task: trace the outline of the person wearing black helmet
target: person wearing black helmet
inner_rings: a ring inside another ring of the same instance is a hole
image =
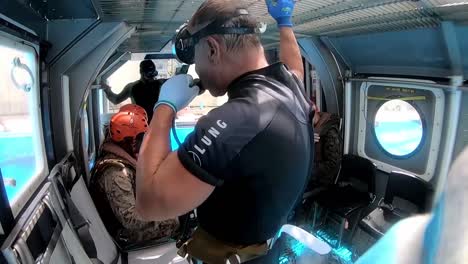
[[[126,100],[131,97],[132,103],[136,104],[144,108],[148,115],[150,122],[152,117],[154,104],[158,101],[160,91],[163,80],[156,80],[158,73],[156,69],[155,64],[150,60],[143,60],[140,64],[140,72],[141,78],[134,82],[127,84],[123,90],[118,94],[113,93],[110,86],[104,84],[104,90],[106,94],[108,99],[114,104],[119,104]]]
[[[186,75],[177,75],[163,84],[159,101],[155,106],[153,121],[142,145],[137,166],[136,208],[142,218],[149,220],[161,220],[184,214],[197,207],[199,226],[189,241],[180,249],[192,257],[206,263],[226,263],[226,257],[233,263],[278,263],[279,254],[282,244],[277,240],[278,234],[302,194],[313,165],[313,128],[310,122],[312,110],[302,82],[304,74],[301,54],[292,27],[292,16],[295,0],[267,1],[268,10],[278,23],[280,34],[280,62],[269,66],[259,36],[263,29],[254,16],[250,15],[244,1],[206,0],[186,25],[179,29],[174,41],[177,58],[187,64],[194,64],[204,88],[214,96],[228,95],[228,102],[209,113],[198,121],[194,130],[176,152],[171,152],[169,134],[175,114],[189,104],[199,92],[200,87],[194,84],[192,78]]]

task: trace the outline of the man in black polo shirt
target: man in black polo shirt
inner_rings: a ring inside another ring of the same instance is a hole
[[[153,114],[153,109],[154,105],[158,100],[161,87],[163,80],[159,80],[155,79],[158,74],[154,63],[150,60],[143,60],[140,64],[140,72],[141,78],[134,82],[127,84],[123,90],[118,94],[114,94],[111,89],[111,87],[105,84],[103,86],[107,97],[113,104],[117,104],[121,103],[127,99],[131,98],[133,104],[136,104],[144,108],[148,115],[149,121],[151,121]]]
[[[159,101],[156,105],[152,123],[143,143],[137,167],[137,210],[143,219],[152,220],[168,219],[198,208],[199,228],[216,240],[231,246],[245,247],[264,243],[276,235],[301,195],[313,162],[313,129],[309,122],[311,111],[310,104],[304,95],[302,58],[292,28],[291,18],[294,5],[294,0],[267,2],[270,13],[277,21],[280,29],[280,56],[282,63],[268,65],[258,34],[257,22],[239,1],[206,0],[193,16],[187,27],[181,29],[176,38],[176,50],[178,57],[186,63],[195,63],[197,72],[205,88],[214,96],[228,95],[229,101],[199,120],[194,131],[186,140],[177,152],[170,152],[169,132],[176,112],[184,108],[199,93],[199,87],[193,85],[191,76],[179,75],[168,80],[162,87]],[[248,263],[278,263],[278,244],[265,256]]]

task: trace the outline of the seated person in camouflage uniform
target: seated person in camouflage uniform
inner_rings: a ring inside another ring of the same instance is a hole
[[[146,113],[143,108],[136,105],[127,105],[122,107],[121,111],[113,116],[110,122],[108,133],[100,151],[100,157],[95,166],[91,182],[91,191],[97,208],[109,232],[119,244],[126,245],[150,240],[154,240],[173,237],[178,229],[179,223],[177,219],[173,219],[159,222],[148,222],[140,220],[135,208],[135,184],[136,160],[143,137],[148,128]]]
[[[313,118],[315,146],[315,151],[314,162],[315,162],[313,175],[311,179],[312,185],[326,186],[334,183],[339,170],[343,153],[342,152],[343,143],[340,131],[340,119],[338,115],[324,112],[320,112],[314,103],[313,107],[315,114]]]

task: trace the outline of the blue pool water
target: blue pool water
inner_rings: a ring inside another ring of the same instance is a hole
[[[0,137],[0,168],[4,179],[14,179],[16,182],[16,186],[9,185],[5,186],[8,198],[11,202],[15,196],[26,184],[35,171],[36,165],[36,160],[34,156],[34,151],[32,143],[32,136],[22,136],[14,137],[8,136],[6,137]]]
[[[391,154],[398,156],[404,156],[409,154],[413,152],[419,145],[422,139],[423,135],[423,130],[421,122],[414,120],[416,121],[398,122],[377,122],[375,126],[375,132],[378,140],[383,148]]]
[[[184,142],[186,138],[189,134],[193,132],[194,128],[192,127],[181,127],[176,129],[177,135],[180,141],[183,142]],[[173,150],[176,150],[178,147],[178,145],[176,141],[172,132],[171,133],[171,145]]]
[[[26,185],[29,179],[33,176],[36,169],[36,160],[34,157],[34,151],[31,136],[19,136],[15,137],[9,136],[4,136],[0,135],[0,168],[4,179],[14,179],[16,182],[16,186],[6,185],[5,187],[8,199],[11,203],[15,197]],[[177,129],[177,134],[181,142],[184,142],[185,138],[193,131],[193,127],[182,127]],[[173,150],[177,150],[178,146],[171,132],[171,142]]]

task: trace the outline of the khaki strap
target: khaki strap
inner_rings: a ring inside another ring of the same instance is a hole
[[[247,246],[240,246],[227,243],[220,241],[213,237],[201,228],[198,228],[193,234],[192,238],[181,247],[178,253],[181,257],[189,256],[208,264],[226,264],[229,258],[231,264],[238,263],[242,263],[265,255],[268,253],[269,247],[267,243],[258,244]],[[234,259],[237,259],[241,262],[231,261]]]

